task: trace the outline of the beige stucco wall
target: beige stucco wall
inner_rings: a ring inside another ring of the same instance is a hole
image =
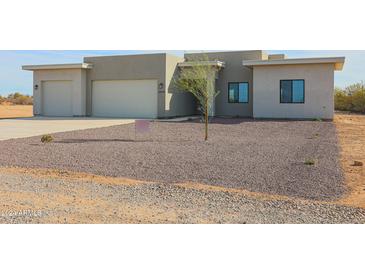
[[[243,60],[258,60],[267,59],[267,55],[262,50],[255,50],[253,51],[241,51],[205,53],[210,60],[217,60],[225,62],[225,67],[219,72],[217,81],[216,82],[216,89],[221,93],[216,97],[215,104],[215,115],[220,116],[231,116],[252,117],[253,113],[253,102],[252,98],[253,90],[253,75],[252,68],[245,67],[241,64]],[[228,103],[228,82],[249,82],[249,103]],[[201,54],[192,53],[184,55],[188,59],[197,59]]]
[[[42,104],[42,81],[72,81],[72,100],[73,104],[72,107],[74,116],[85,116],[86,112],[86,71],[83,69],[61,69],[53,70],[40,70],[34,71],[33,78],[33,86],[34,106],[33,111],[35,115],[43,115]],[[34,88],[37,84],[38,89]]]
[[[272,66],[255,66],[253,72],[253,116],[256,118],[305,118],[310,119],[314,118],[333,119],[334,111],[334,99],[333,95],[334,85],[334,64],[312,64],[310,65],[294,65]],[[280,80],[289,80],[292,79],[305,79],[305,104],[280,104]]]

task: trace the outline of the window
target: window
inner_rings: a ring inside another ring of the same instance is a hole
[[[280,83],[280,103],[304,103],[304,97],[305,91],[304,84],[304,80],[281,80]]]
[[[239,82],[235,83],[229,83],[228,86],[228,102],[231,103],[248,103],[249,101],[249,84],[246,82],[237,83]]]

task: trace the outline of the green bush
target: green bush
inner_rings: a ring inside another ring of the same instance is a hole
[[[43,135],[41,138],[41,142],[44,143],[49,143],[53,141],[53,137],[51,135],[47,134],[48,135]]]
[[[356,112],[360,112],[365,113],[365,90],[360,90],[353,93],[352,98],[352,110]]]
[[[360,83],[354,84],[347,87],[343,90],[339,88],[336,88],[334,97],[335,107],[336,110],[357,112],[364,113],[365,113],[365,87],[363,83],[362,82]]]
[[[14,92],[16,93],[10,94],[8,95],[7,100],[9,102],[16,105],[32,105],[33,103],[33,97],[28,95],[24,95],[18,92]]]
[[[315,165],[315,160],[309,159],[311,160],[307,160],[303,163],[306,165],[310,165],[309,166]]]
[[[351,96],[348,95],[348,94],[341,90],[336,90],[334,95],[335,107],[336,110],[347,111],[351,110],[352,105],[351,100]]]
[[[21,105],[32,105],[33,103],[32,97],[24,95],[23,95],[19,97],[18,97],[14,100],[14,104]]]
[[[351,95],[352,95],[356,92],[360,90],[363,90],[364,88],[364,83],[362,82],[358,83],[357,83],[347,86],[344,91],[348,94]]]

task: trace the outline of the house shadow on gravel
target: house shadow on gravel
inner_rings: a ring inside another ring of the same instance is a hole
[[[112,143],[114,142],[119,143],[178,143],[191,142],[191,140],[163,140],[143,139],[138,140],[130,139],[65,139],[63,140],[53,141],[53,143],[60,144],[77,144],[98,143]],[[33,145],[43,145],[41,144],[30,144]]]
[[[62,140],[54,141],[53,143],[69,144],[86,143],[90,143],[109,142],[127,142],[125,143],[132,142],[150,142],[154,140],[143,140],[125,139],[64,139]]]
[[[219,118],[214,118],[209,121],[209,124],[228,125],[237,125],[246,123],[250,123],[277,122],[285,123],[300,122],[319,122],[313,119],[272,119],[266,118],[268,119],[259,118],[261,119],[247,118],[243,118],[225,117],[221,117]],[[197,118],[197,119],[179,122],[177,123],[203,123],[203,121],[199,118]],[[331,122],[333,121],[327,120],[323,120],[320,122]]]

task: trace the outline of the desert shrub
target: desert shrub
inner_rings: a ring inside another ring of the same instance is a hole
[[[358,112],[365,113],[365,90],[359,90],[355,92],[354,92],[351,97],[352,97],[352,111]]]
[[[44,143],[49,143],[53,141],[53,137],[51,135],[47,134],[45,136],[44,134],[41,138],[41,142]]]
[[[355,84],[354,84],[347,87],[343,90],[339,88],[336,88],[335,91],[334,99],[335,103],[335,108],[336,110],[357,112],[364,113],[365,113],[365,86],[363,82]]]
[[[347,86],[344,91],[351,96],[352,95],[358,91],[360,90],[364,90],[364,83],[362,82],[358,83],[357,83]]]
[[[306,165],[311,165],[309,166],[314,165],[315,165],[315,161],[311,159],[309,160],[307,160],[303,163]]]
[[[345,92],[341,90],[336,90],[335,93],[334,97],[335,107],[336,110],[346,111],[350,111],[352,107],[351,98],[352,97]]]
[[[33,100],[32,97],[25,95],[23,95],[19,97],[15,100],[14,104],[15,102],[15,104],[24,105],[31,105],[33,104]]]
[[[20,105],[32,105],[33,103],[33,97],[28,95],[24,95],[18,92],[14,92],[16,93],[9,94],[5,101],[7,101],[13,104]]]
[[[5,100],[5,98],[0,95],[0,104],[4,102]]]

